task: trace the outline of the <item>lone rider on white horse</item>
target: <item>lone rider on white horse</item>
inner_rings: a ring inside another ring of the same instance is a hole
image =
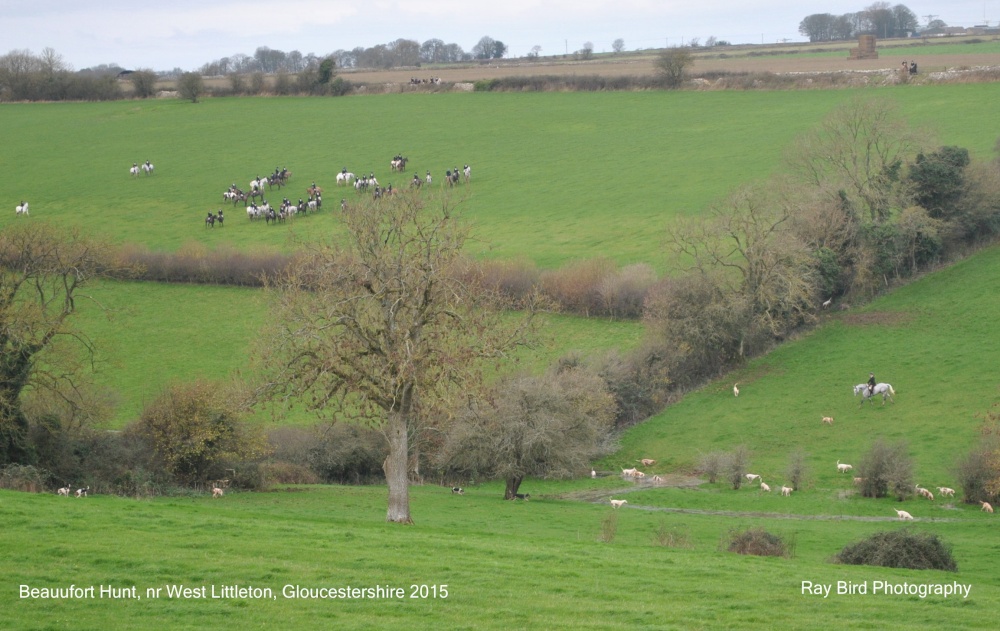
[[[870,373],[870,376],[868,382],[869,398],[873,397],[874,393],[874,389],[876,385],[876,381],[874,373]]]

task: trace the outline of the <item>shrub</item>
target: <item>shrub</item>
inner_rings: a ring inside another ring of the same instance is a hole
[[[904,529],[890,532],[877,532],[859,542],[846,546],[834,559],[835,563],[913,569],[933,569],[957,572],[957,565],[951,553],[951,547],[938,538],[935,534],[914,532]]]
[[[908,455],[905,441],[889,444],[879,437],[862,458],[857,468],[857,473],[863,480],[860,486],[861,494],[866,497],[879,498],[894,495],[901,501],[914,491],[912,468],[912,461]]]
[[[723,474],[734,490],[739,490],[744,480],[750,464],[750,451],[746,446],[740,445],[731,452],[725,455],[722,466]]]
[[[308,465],[324,482],[354,484],[377,482],[384,480],[382,464],[389,452],[384,438],[377,430],[346,423],[337,423],[324,429],[315,438],[314,446],[308,451]]]
[[[698,466],[698,471],[702,474],[708,477],[710,483],[715,483],[722,474],[727,456],[726,452],[715,451],[701,456]]]
[[[47,489],[50,476],[46,470],[30,465],[11,464],[0,469],[0,488],[25,492],[40,493]]]
[[[654,533],[654,540],[657,545],[676,548],[691,548],[690,531],[688,527],[684,525],[675,526],[671,528],[667,526],[665,522],[661,521]]]
[[[793,490],[797,491],[802,488],[804,479],[807,475],[806,454],[800,449],[792,453],[789,459],[789,464],[786,470],[786,476]]]
[[[600,540],[605,543],[613,543],[616,537],[618,524],[618,510],[612,509],[602,521],[601,528],[601,533]]]
[[[778,556],[789,557],[793,556],[794,546],[786,542],[780,537],[760,528],[752,528],[742,531],[734,529],[729,532],[725,550],[739,554],[761,556]]]

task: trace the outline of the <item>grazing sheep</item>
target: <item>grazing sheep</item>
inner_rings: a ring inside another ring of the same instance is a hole
[[[982,501],[981,504],[981,510],[988,513],[993,513],[994,511],[992,506],[989,502]]]
[[[740,391],[738,388],[738,383],[736,383],[735,385],[734,383],[733,390],[734,396],[737,397],[739,396]]]
[[[831,425],[834,423],[834,417],[824,416],[822,418],[822,423],[826,424]]]
[[[947,487],[937,487],[939,492],[942,496],[953,497],[955,492],[954,489]]]
[[[88,497],[89,487],[90,486],[82,488],[78,488],[76,492],[75,491],[75,495],[77,498],[84,497]]]
[[[841,464],[838,459],[837,464],[837,466],[838,472],[843,473],[849,471],[853,469],[853,466],[849,464]]]
[[[221,488],[213,486],[212,493],[212,497],[214,498],[218,498],[223,497],[225,491]]]
[[[655,464],[656,460],[645,458],[640,460],[640,463],[645,466],[651,466]]]
[[[781,488],[781,495],[784,496],[790,496],[790,494],[793,490],[791,487],[783,486]]]
[[[623,505],[628,503],[627,500],[622,500],[610,499],[610,502],[613,508],[616,509],[620,508]]]
[[[452,493],[453,494],[464,495],[464,489],[461,487],[452,487],[451,491]]]
[[[912,515],[906,511],[898,510],[899,509],[894,509],[897,515],[900,520],[912,520],[914,519]]]
[[[57,494],[61,496],[64,496],[69,497],[71,490],[69,487],[62,487],[57,490]]]
[[[765,491],[766,492],[770,492],[771,490],[770,486],[765,483],[761,480],[760,485],[761,490]]]
[[[748,482],[752,482],[755,480],[760,480],[761,478],[759,475],[750,473],[748,473],[744,475],[748,481]]]

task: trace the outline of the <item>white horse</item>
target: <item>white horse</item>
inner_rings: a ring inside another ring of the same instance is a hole
[[[464,170],[463,168],[465,182],[469,182],[471,178],[471,167],[468,165],[464,165]]]
[[[338,186],[347,185],[351,183],[355,176],[352,172],[339,172],[336,177],[336,182]]]
[[[885,383],[878,383],[874,388],[874,392],[870,394],[868,384],[857,384],[854,388],[854,395],[862,394],[861,406],[866,400],[873,404],[872,397],[875,395],[882,395],[882,405],[884,405],[887,398],[894,403],[893,396],[896,393],[891,384]]]
[[[138,176],[140,170],[137,164],[133,164],[133,166],[129,169],[130,175],[134,176]]]
[[[29,215],[29,203],[22,201],[21,204],[16,206],[15,210],[17,215]]]
[[[151,175],[154,169],[154,165],[147,161],[141,166],[146,175]]]
[[[250,189],[253,190],[255,189],[263,191],[263,186],[268,183],[268,178],[261,178],[259,179],[255,179],[250,181]]]

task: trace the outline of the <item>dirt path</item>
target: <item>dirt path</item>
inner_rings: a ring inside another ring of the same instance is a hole
[[[896,522],[900,520],[896,517],[835,515],[808,515],[755,511],[735,511],[665,507],[634,504],[630,503],[623,508],[666,513],[751,518],[760,518],[809,521],[848,521],[871,522]],[[660,487],[685,488],[695,488],[704,481],[686,476],[667,476],[662,483],[653,486],[646,484],[629,486],[611,490],[605,489],[593,489],[568,493],[555,497],[560,499],[598,504],[607,504],[612,496],[617,498],[635,492]],[[917,517],[914,521],[928,523],[970,521],[957,518]]]

